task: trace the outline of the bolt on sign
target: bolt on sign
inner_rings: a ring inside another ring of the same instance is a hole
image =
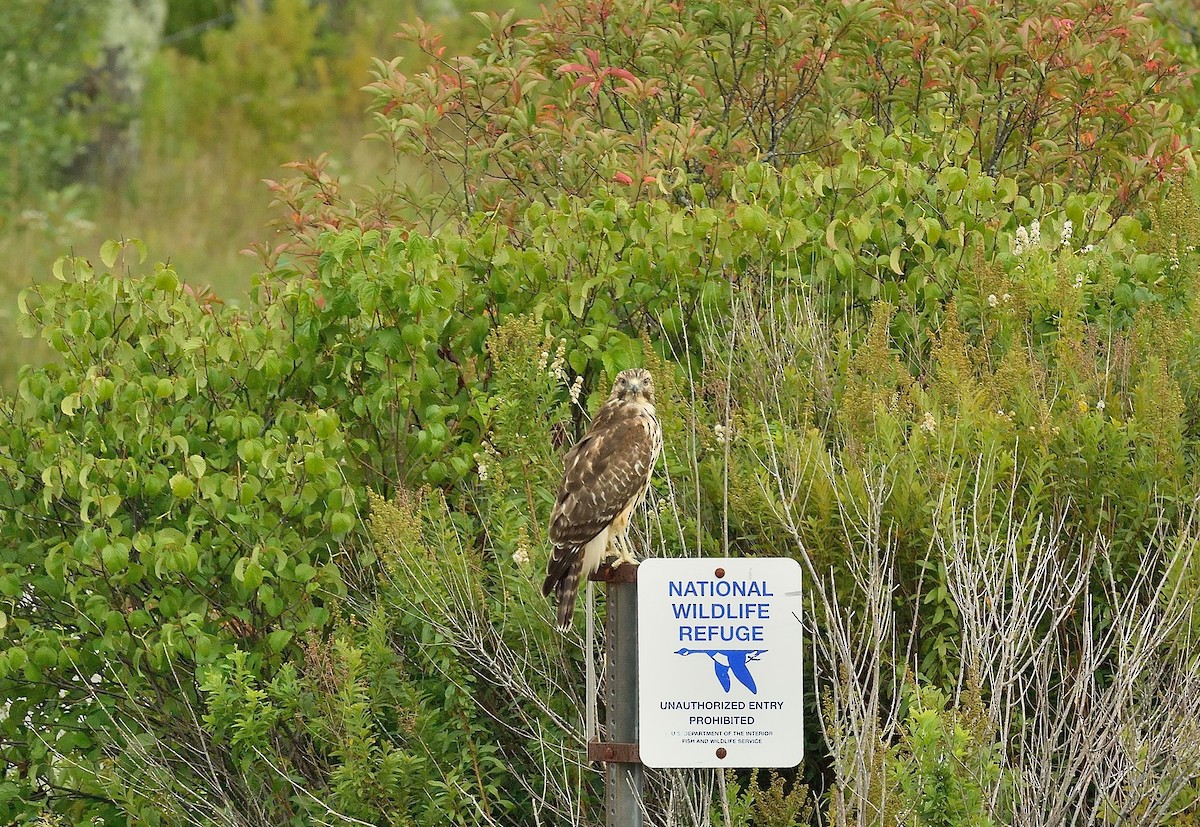
[[[640,752],[643,763],[655,768],[714,767],[792,767],[803,758],[803,700],[802,575],[799,563],[791,558],[691,559],[672,558],[643,560],[638,570],[638,641]]]

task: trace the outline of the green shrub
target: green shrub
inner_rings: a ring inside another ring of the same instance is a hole
[[[735,772],[731,770],[725,770],[725,783],[733,790],[728,795],[728,819],[723,812],[712,814],[712,823],[741,827],[790,827],[809,824],[813,815],[813,809],[808,788],[804,784],[791,783],[783,776],[773,770],[767,774],[765,788],[760,785],[760,770],[754,769],[749,771],[744,786],[739,780]]]
[[[754,159],[782,168],[811,158],[837,168],[848,129],[861,119],[891,133],[916,134],[929,150],[917,163],[923,174],[940,174],[946,155],[965,168],[968,160],[991,176],[1010,176],[1024,193],[1034,184],[1054,184],[1078,193],[1103,189],[1120,204],[1188,168],[1190,152],[1181,140],[1183,111],[1167,97],[1183,76],[1134,2],[1038,3],[996,7],[863,0],[806,4],[710,2],[637,6],[564,0],[539,17],[518,22],[513,14],[487,18],[488,35],[469,57],[453,57],[430,26],[414,25],[404,31],[430,61],[430,69],[411,74],[398,60],[378,63],[373,91],[381,136],[405,170],[416,161],[424,179],[379,187],[348,204],[331,205],[316,186],[289,193],[290,212],[360,222],[384,221],[433,226],[477,212],[494,213],[509,224],[531,203],[553,203],[560,193],[587,198],[599,188],[615,184],[633,199],[668,197],[683,203],[733,191],[727,172]]]
[[[263,7],[248,3],[228,28],[214,28],[201,35],[200,57],[165,49],[159,54],[147,107],[148,127],[154,152],[189,157],[211,143],[223,143],[228,161],[238,157],[257,166],[264,157],[270,159],[267,169],[288,159],[286,153],[301,152],[304,138],[331,138],[327,113],[337,108],[337,91],[331,81],[328,57],[322,54],[319,33],[326,11],[324,5],[294,0],[280,0]],[[325,130],[324,134],[314,135],[314,128]]]
[[[864,150],[850,149],[832,173],[815,162],[795,164],[782,174],[756,163],[729,173],[736,199],[727,209],[602,195],[530,208],[510,230],[477,215],[456,234],[327,232],[312,280],[281,268],[280,300],[293,311],[315,364],[330,366],[317,383],[304,365],[295,377],[348,424],[359,461],[383,487],[430,483],[454,490],[475,476],[482,456],[519,491],[479,515],[508,545],[539,540],[554,461],[546,446],[577,428],[617,369],[641,362],[664,365],[664,421],[680,441],[699,434],[696,459],[667,456],[676,494],[665,509],[697,496],[703,507],[688,511],[662,540],[674,554],[722,535],[726,523],[743,554],[777,546],[778,531],[758,468],[770,444],[805,433],[805,462],[844,470],[845,487],[814,496],[806,507],[805,544],[835,569],[854,556],[837,524],[838,504],[862,497],[861,467],[890,466],[905,480],[886,504],[906,587],[899,599],[920,618],[922,667],[929,680],[951,680],[958,669],[956,611],[930,547],[946,519],[928,504],[946,480],[960,479],[983,458],[986,470],[967,487],[986,494],[1017,474],[1023,502],[1070,511],[1077,539],[1108,531],[1122,578],[1134,575],[1141,546],[1188,502],[1189,467],[1179,449],[1196,437],[1186,414],[1200,390],[1189,366],[1198,340],[1188,317],[1197,261],[1189,239],[1198,225],[1190,197],[1178,191],[1164,202],[1149,231],[1131,217],[1113,220],[1111,197],[1037,185],[1022,195],[1013,179],[992,180],[975,165],[945,167],[934,181],[915,172],[927,144],[862,128]],[[522,354],[524,385],[503,384],[496,353]],[[787,331],[794,344],[747,335],[738,318]],[[681,382],[664,353],[684,363],[697,378]],[[561,377],[547,376],[546,367],[562,340]],[[764,419],[760,407],[767,392],[786,402]],[[529,318],[519,335],[502,326],[519,314]],[[727,492],[736,513],[725,519],[717,509]],[[577,382],[581,406],[567,404]],[[822,488],[810,471],[804,485]]]
[[[244,315],[196,296],[169,267],[142,274],[96,269],[83,259],[67,259],[56,264],[57,281],[23,294],[23,329],[43,336],[60,358],[46,367],[22,369],[16,392],[0,406],[0,540],[7,551],[0,565],[0,591],[4,596],[0,690],[13,704],[4,719],[4,761],[25,771],[9,779],[8,818],[32,784],[42,785],[37,798],[115,797],[128,792],[120,783],[137,774],[138,739],[202,738],[187,710],[198,705],[195,670],[239,649],[252,672],[274,672],[297,637],[328,624],[327,599],[343,592],[341,576],[331,557],[335,542],[353,527],[356,494],[345,478],[343,433],[336,414],[287,396],[280,382],[297,353],[286,320],[276,307]],[[100,251],[106,265],[135,256],[137,246],[109,243]],[[185,755],[168,760],[169,771],[191,774]],[[132,767],[109,761],[114,752],[129,755]]]
[[[927,688],[913,693],[900,742],[889,751],[886,765],[892,779],[894,800],[887,803],[887,808],[896,814],[896,823],[916,827],[990,827],[995,822],[987,792],[1001,774],[1002,761],[1000,747],[993,743],[984,711],[977,697],[972,705],[946,710],[947,699],[941,692]]]
[[[310,823],[334,817],[344,820],[389,818],[393,823],[427,825],[493,823],[479,816],[492,812],[500,816],[507,807],[504,766],[496,759],[469,684],[448,691],[446,683],[454,674],[437,671],[435,648],[411,644],[398,651],[394,641],[408,639],[413,623],[379,604],[370,615],[341,623],[327,636],[311,630],[301,643],[302,655],[269,676],[247,664],[247,652],[236,651],[201,671],[205,730],[225,748],[261,811],[273,819],[290,816]],[[376,515],[389,513],[384,503]]]
[[[47,3],[42,0],[13,0],[0,7],[0,96],[6,101],[4,114],[0,119],[0,145],[5,148],[0,160],[0,200],[9,205],[64,185],[63,174],[86,143],[94,137],[88,113],[98,103],[90,99],[86,79],[98,45],[97,40],[105,9],[101,0],[85,0],[69,3]]]

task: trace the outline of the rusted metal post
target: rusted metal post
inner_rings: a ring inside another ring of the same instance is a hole
[[[608,673],[605,692],[608,717],[608,739],[617,743],[634,744],[638,742],[637,629],[637,582],[609,583],[607,590],[608,602],[606,617],[606,659]],[[642,827],[642,794],[644,770],[641,764],[609,761],[606,766],[606,827]]]
[[[589,743],[589,759],[606,762],[605,789],[606,827],[642,827],[644,770],[639,754],[637,631],[637,601],[636,566],[624,565],[615,570],[604,566],[593,578],[606,582],[607,607],[605,621],[605,660],[606,743]]]

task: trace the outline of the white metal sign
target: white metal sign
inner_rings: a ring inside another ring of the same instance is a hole
[[[788,558],[713,559],[709,558],[643,560],[638,569],[639,737],[642,763],[652,767],[792,767],[803,757],[803,659],[801,615],[802,574],[798,562]]]

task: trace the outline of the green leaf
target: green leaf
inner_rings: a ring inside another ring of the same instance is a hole
[[[203,664],[212,663],[215,659],[219,652],[219,643],[217,639],[210,635],[201,633],[197,635],[194,642],[194,646],[196,654],[197,662]]]
[[[856,245],[861,245],[866,239],[870,237],[872,227],[869,219],[865,216],[860,216],[852,221],[850,226],[852,239]]]
[[[569,310],[572,316],[576,318],[582,318],[584,311],[584,305],[586,301],[588,290],[582,285],[577,288],[572,286],[569,304]]]
[[[954,154],[960,158],[967,155],[974,145],[975,141],[975,132],[969,128],[964,127],[958,131],[955,138],[954,149]]]
[[[342,536],[349,532],[353,526],[353,519],[350,514],[343,512],[334,512],[330,519],[330,526],[332,533],[336,536]]]
[[[182,474],[175,474],[170,481],[170,488],[173,495],[178,499],[190,499],[194,493],[195,486],[192,480]]]
[[[854,271],[854,258],[849,254],[839,249],[834,255],[834,262],[835,268],[840,275],[844,277],[851,275]]]
[[[839,219],[835,219],[827,225],[825,235],[826,243],[829,248],[834,250],[839,249],[837,241],[837,225],[844,223]]]
[[[968,179],[966,172],[960,168],[955,167],[947,169],[943,172],[942,177],[945,187],[952,192],[957,192],[965,189]]]
[[[736,207],[734,218],[739,226],[751,233],[760,234],[766,230],[768,223],[768,218],[766,213],[759,205],[741,204]]]
[[[186,465],[192,476],[198,479],[204,476],[207,468],[207,464],[204,458],[196,453],[187,458]]]
[[[121,244],[117,241],[110,239],[102,243],[100,250],[100,257],[104,265],[111,268],[115,263],[121,252]]]
[[[154,281],[154,285],[155,289],[163,292],[172,293],[178,289],[179,283],[178,277],[174,271],[170,269],[163,269],[156,274]]]
[[[129,548],[121,544],[109,544],[101,551],[101,558],[106,570],[110,573],[123,573],[129,562]]]
[[[106,519],[114,515],[122,502],[120,494],[115,493],[111,493],[100,498],[102,514]]]
[[[311,477],[317,477],[324,474],[327,466],[325,459],[319,454],[315,452],[310,452],[305,456],[304,465],[305,473]]]
[[[256,561],[251,560],[244,568],[242,581],[244,586],[251,591],[256,591],[263,582],[264,571],[261,565]]]

